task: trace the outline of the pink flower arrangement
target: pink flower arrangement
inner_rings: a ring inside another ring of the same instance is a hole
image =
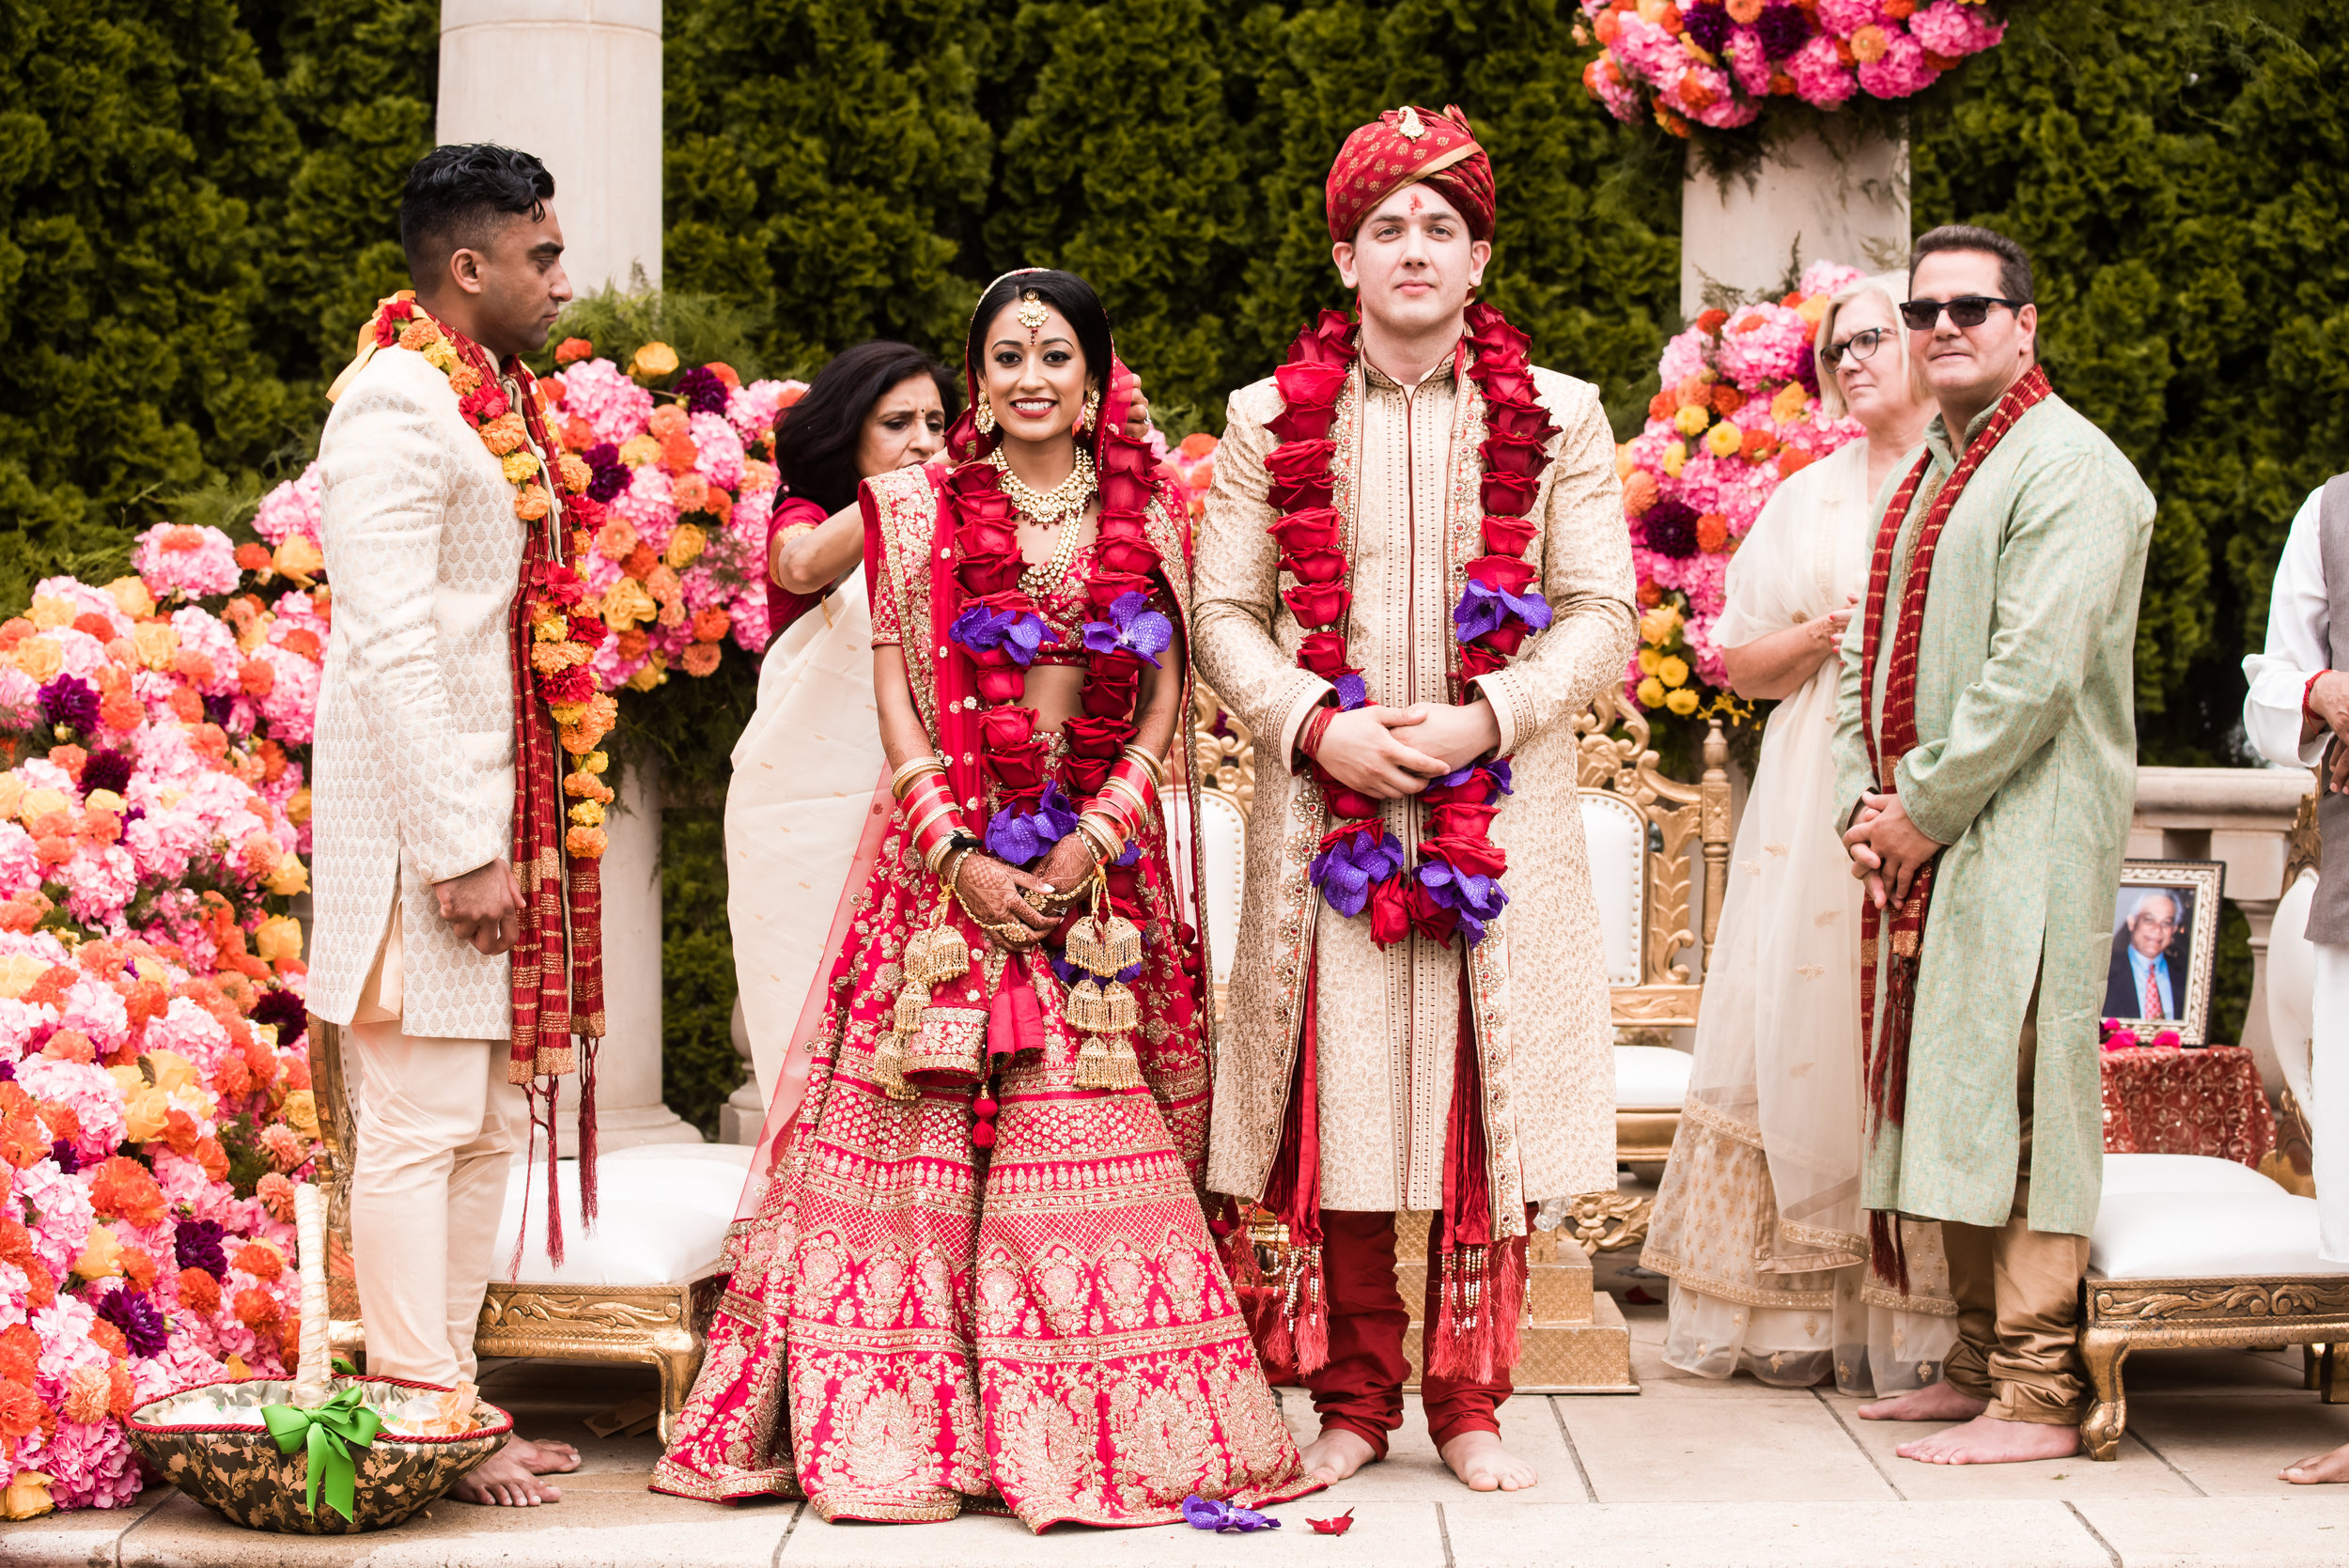
[[[324,589],[287,588],[273,551],[246,575],[223,534],[165,524],[141,535],[134,554],[142,572],[98,587],[63,577],[41,582],[25,610],[0,629],[0,1174],[11,1200],[0,1212],[0,1480],[15,1508],[121,1506],[144,1484],[120,1421],[132,1410],[179,1387],[227,1376],[284,1374],[297,1307],[289,1193],[313,1157],[317,1125],[303,1046],[302,931],[285,905],[306,887],[304,761],[331,611]],[[316,490],[298,483],[274,491],[256,530],[278,546],[315,541]]]
[[[1859,434],[1857,422],[1828,420],[1820,409],[1812,338],[1832,294],[1862,275],[1851,268],[1820,262],[1806,270],[1784,298],[1704,313],[1667,345],[1658,366],[1662,388],[1652,401],[1643,433],[1617,449],[1641,610],[1641,645],[1626,677],[1626,691],[1641,708],[1684,718],[1713,712],[1738,713],[1712,631],[1722,608],[1728,562],[1780,481]]]
[[[2000,42],[2005,23],[1974,0],[1581,0],[1582,10],[1603,52],[1584,68],[1585,89],[1622,122],[1652,116],[1668,131],[1686,137],[1697,127],[1723,130],[1751,124],[1771,98],[1794,98],[1823,111],[1838,110],[1857,92],[1886,101],[1911,97],[1966,58]]]

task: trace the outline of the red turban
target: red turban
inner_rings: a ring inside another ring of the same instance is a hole
[[[1474,239],[1490,241],[1494,231],[1497,194],[1491,164],[1460,109],[1450,105],[1440,114],[1412,105],[1388,112],[1349,134],[1329,174],[1326,190],[1327,215],[1332,241],[1349,241],[1380,200],[1406,185],[1422,180],[1436,187],[1464,217]]]

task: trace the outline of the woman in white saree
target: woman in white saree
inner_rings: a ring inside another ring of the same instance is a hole
[[[1863,1110],[1858,954],[1860,890],[1842,847],[1833,761],[1841,633],[1862,589],[1876,531],[1875,496],[1918,444],[1932,411],[1911,372],[1894,305],[1906,294],[1903,273],[1866,278],[1837,294],[1817,329],[1822,400],[1830,414],[1857,417],[1867,433],[1781,483],[1732,560],[1718,633],[1733,688],[1746,699],[1781,699],[1765,730],[1759,765],[1732,853],[1730,887],[1705,982],[1688,1096],[1641,1261],[1672,1278],[1666,1362],[1700,1375],[1727,1378],[1742,1365],[1763,1382],[1885,1394],[1932,1384],[1956,1331],[1937,1225],[1905,1222],[1912,1293],[1905,1298],[1865,1274],[1869,1250],[1859,1198]]]

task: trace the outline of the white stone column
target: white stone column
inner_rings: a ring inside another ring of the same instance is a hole
[[[626,767],[614,808],[605,818],[609,842],[601,871],[604,986],[608,1032],[599,1049],[597,1103],[599,1149],[657,1142],[700,1142],[700,1133],[664,1106],[661,1079],[663,1004],[661,962],[661,792],[657,768],[647,763]],[[576,1153],[577,1080],[565,1079],[558,1127],[563,1153]]]
[[[1710,283],[1749,294],[1781,288],[1790,268],[1828,259],[1875,272],[1905,266],[1911,238],[1907,144],[1838,131],[1830,141],[1815,133],[1787,144],[1750,173],[1719,179],[1703,171],[1692,149],[1684,184],[1681,310],[1691,318],[1704,308],[1703,293]]]
[[[661,258],[662,57],[661,0],[443,0],[437,137],[441,143],[490,141],[530,152],[543,160],[556,179],[555,206],[566,234],[566,272],[582,296],[610,284],[626,288],[636,267],[658,286]]]

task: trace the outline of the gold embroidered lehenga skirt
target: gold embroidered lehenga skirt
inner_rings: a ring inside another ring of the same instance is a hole
[[[1063,1018],[1064,988],[1039,955],[987,955],[956,987],[939,987],[940,1016],[965,1020],[973,1059],[1011,1030],[1026,1043],[993,1078],[997,1137],[989,1151],[973,1147],[975,1083],[929,1079],[908,1100],[885,1094],[873,1058],[929,890],[893,826],[833,975],[835,1001],[798,1115],[755,1212],[728,1241],[731,1275],[711,1327],[706,1363],[652,1484],[662,1493],[716,1500],[804,1496],[825,1520],[943,1521],[968,1507],[1006,1510],[1037,1530],[1061,1521],[1131,1527],[1174,1521],[1191,1494],[1255,1506],[1310,1492],[1196,1196],[1206,1109],[1206,1055],[1164,882],[1165,836],[1154,826],[1143,849],[1145,965],[1132,984],[1143,1022],[1134,1040],[1146,1086],[1109,1091],[1076,1087],[1077,1036]]]

